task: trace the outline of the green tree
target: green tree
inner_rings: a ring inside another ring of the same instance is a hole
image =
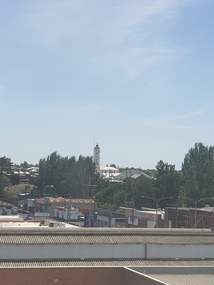
[[[33,165],[28,164],[25,160],[24,162],[20,164],[21,169],[22,168],[26,168],[24,169],[31,167]]]
[[[5,193],[7,192],[4,192],[5,187],[8,186],[8,185],[10,182],[9,178],[5,175],[4,174],[0,174],[0,198],[1,200],[5,200]]]
[[[144,207],[152,207],[154,206],[154,202],[150,199],[146,199],[142,197],[145,196],[150,197],[154,199],[156,198],[156,181],[154,178],[150,179],[148,178],[144,178],[137,186],[137,194],[135,200],[135,208],[140,209],[141,209],[142,205]]]
[[[174,201],[178,198],[182,184],[182,172],[177,171],[175,170],[175,166],[167,163],[164,163],[161,159],[156,166],[157,173],[156,174],[156,199],[160,199],[166,197],[171,197]],[[166,200],[162,202],[164,203],[163,204],[169,203],[170,202]]]
[[[195,199],[205,198],[214,196],[214,147],[212,146],[208,147],[201,143],[196,143],[193,149],[192,147],[185,156],[184,161],[182,165],[182,168],[184,180],[183,195],[188,198]]]
[[[14,173],[10,175],[10,181],[13,186],[20,183],[20,178],[19,174],[14,174]]]
[[[53,185],[52,189],[54,195],[65,197],[80,198],[87,198],[90,196],[89,189],[86,185],[90,185],[94,183],[95,175],[95,166],[91,157],[86,157],[80,156],[78,160],[74,157],[62,157],[56,152],[54,152],[45,159],[41,159],[39,163],[39,176],[36,183],[37,183],[38,188],[37,192],[39,192],[43,195],[47,195],[47,188],[49,185]]]
[[[11,163],[10,159],[9,159],[4,156],[5,157],[1,157],[0,160],[0,173],[3,171],[7,171],[11,169]]]

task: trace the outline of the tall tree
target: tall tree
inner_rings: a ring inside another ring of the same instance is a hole
[[[201,143],[196,143],[194,147],[190,149],[188,153],[185,156],[184,161],[182,165],[182,169],[184,178],[184,187],[183,191],[185,196],[194,199],[206,198],[209,197],[214,196],[214,147],[212,146],[208,147]]]
[[[45,195],[48,189],[52,189],[54,194],[56,196],[86,198],[91,195],[88,194],[89,189],[86,185],[91,185],[93,182],[95,170],[95,166],[91,157],[86,157],[80,156],[78,160],[74,157],[62,157],[55,152],[54,152],[45,159],[41,159],[39,163],[39,177],[37,181],[38,187],[41,194]]]
[[[0,199],[3,200],[5,195],[4,191],[5,187],[9,184],[10,180],[9,179],[6,175],[2,174],[0,174]]]
[[[175,170],[175,166],[167,163],[164,163],[161,159],[156,166],[157,173],[156,176],[156,199],[161,199],[165,197],[173,197],[171,198],[175,200],[174,201],[178,198],[182,183],[182,173]]]

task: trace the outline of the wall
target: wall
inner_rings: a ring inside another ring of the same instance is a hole
[[[1,284],[6,285],[13,285],[11,284],[20,285],[50,285],[54,284],[59,285],[69,285],[73,284],[90,285],[101,285],[99,284],[108,285],[122,285],[122,269],[116,267],[112,268],[100,267],[99,268],[95,267],[82,267],[80,268],[0,268]]]
[[[59,285],[69,285],[73,284],[78,285],[157,285],[162,283],[155,280],[135,271],[131,270],[127,268],[113,267],[75,267],[61,268],[54,268],[0,268],[1,284],[8,285],[13,285],[11,284],[20,285],[50,285],[54,284]]]
[[[171,274],[180,274],[182,270],[182,274],[213,274],[213,268],[184,268],[179,267],[175,268],[164,268],[166,267],[156,268],[149,267],[147,268],[141,268],[137,267],[132,269],[128,268],[114,267],[45,267],[36,267],[34,268],[0,268],[1,284],[6,285],[50,285],[54,284],[59,285],[69,285],[73,284],[78,285],[156,285],[165,284],[144,274],[144,272],[151,274]]]
[[[91,244],[86,245],[84,244],[74,244],[70,245],[62,244],[56,244],[36,245],[24,245],[9,244],[0,246],[0,260],[32,260],[71,259],[137,259],[198,259],[213,258],[213,252],[214,248],[213,244],[201,245],[174,245],[162,244],[164,245],[150,244],[145,245],[141,244],[134,245],[132,244]]]
[[[147,259],[178,259],[176,258],[183,259],[195,259],[212,258],[213,260],[213,253],[214,247],[212,244],[206,245],[155,245],[153,244],[149,245],[148,243],[147,248]]]
[[[194,228],[195,226],[195,213],[196,215],[196,228],[212,228],[214,225],[214,215],[213,208],[208,208],[208,210],[202,209],[201,210],[197,209],[196,213],[194,208],[189,209],[187,208],[180,208],[170,207],[166,207],[165,210],[165,227],[179,228],[183,227],[184,228]]]
[[[83,259],[112,259],[117,258],[121,259],[123,258],[127,259],[134,258],[145,258],[145,245],[137,245],[125,244],[121,245],[115,244],[111,245],[101,244],[95,244],[91,245],[79,244],[68,245],[64,244],[57,244],[57,247],[55,244],[37,245],[17,245],[15,244],[11,245],[7,244],[9,245],[0,246],[0,259],[9,260],[29,260],[29,259],[33,260],[38,259],[42,260],[46,259]]]

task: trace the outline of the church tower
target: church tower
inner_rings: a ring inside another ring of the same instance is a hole
[[[94,148],[94,156],[95,170],[97,172],[99,172],[100,168],[100,148],[98,144],[96,144],[96,146]]]

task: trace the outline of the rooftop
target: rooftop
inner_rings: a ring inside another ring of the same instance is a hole
[[[189,229],[143,229],[135,228],[137,229],[125,228],[127,229],[119,228],[93,228],[65,227],[50,227],[39,226],[35,227],[2,227],[1,229],[0,244],[47,244],[91,244],[159,244],[193,245],[206,244],[214,245],[214,234],[211,230]]]
[[[106,267],[110,267],[114,266],[119,267],[137,267],[145,269],[152,267],[184,267],[182,268],[191,267],[214,267],[214,259],[210,260],[152,260],[133,259],[127,260],[83,260],[85,259],[77,260],[68,260],[43,260],[42,261],[38,260],[30,261],[31,260],[25,261],[0,261],[0,267],[15,267],[13,268],[22,267],[26,268],[29,267],[102,267],[100,266]]]

